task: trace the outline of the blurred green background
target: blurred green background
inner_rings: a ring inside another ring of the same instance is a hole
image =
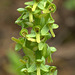
[[[55,46],[57,48],[57,52],[53,54],[53,57],[54,63],[50,64],[51,65],[56,65],[58,70],[58,75],[75,75],[75,0],[54,0],[54,4],[55,3],[57,7],[57,11],[53,14],[52,13],[54,20],[55,18],[56,23],[60,26],[59,27],[56,31],[55,29],[56,37],[49,40],[46,42],[51,46]],[[7,71],[9,63],[9,61],[7,55],[8,50],[11,48],[14,50],[14,46],[15,44],[11,39],[12,36],[16,37],[17,39],[19,36],[20,27],[14,23],[15,21],[20,15],[16,10],[17,8],[21,7],[25,7],[24,4],[25,1],[30,1],[28,0],[0,0],[0,75],[13,75]],[[21,53],[20,51],[19,54],[23,55],[22,51]]]

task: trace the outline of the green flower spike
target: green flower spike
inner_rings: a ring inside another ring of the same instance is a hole
[[[54,1],[52,0],[34,0],[32,1],[23,3],[27,6],[24,8],[18,8],[17,11],[22,15],[15,21],[16,25],[17,23],[20,27],[21,25],[20,38],[17,39],[13,37],[12,38],[13,41],[16,42],[15,50],[18,51],[23,50],[24,54],[25,54],[23,58],[20,59],[20,63],[24,64],[23,65],[22,67],[20,64],[21,68],[19,66],[19,70],[18,71],[23,73],[21,74],[22,73],[18,73],[18,75],[57,75],[57,71],[55,66],[52,66],[46,65],[46,61],[47,63],[51,63],[53,62],[52,58],[52,54],[56,51],[56,48],[55,47],[51,47],[45,42],[52,37],[55,37],[55,34],[53,30],[58,28],[59,26],[56,24],[54,24],[55,20],[52,18],[51,14],[55,12],[56,11],[56,7],[55,4],[51,3]],[[17,62],[16,59],[14,65]],[[30,32],[28,28],[32,29],[30,30]],[[31,33],[28,33],[29,32]]]

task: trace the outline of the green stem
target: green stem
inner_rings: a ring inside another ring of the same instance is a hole
[[[51,15],[51,12],[50,15],[51,20],[53,20],[53,19]]]
[[[37,66],[37,75],[41,75],[40,72],[40,66]]]

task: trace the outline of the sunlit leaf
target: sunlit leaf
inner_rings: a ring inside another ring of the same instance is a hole
[[[22,42],[18,39],[17,39],[14,37],[11,38],[14,42],[22,44]]]
[[[42,11],[44,8],[44,2],[42,0],[38,5],[38,6]]]
[[[36,67],[37,68],[35,63],[33,63],[28,69],[29,74],[31,72],[32,72],[36,71]]]
[[[51,27],[53,29],[57,29],[59,26],[56,24],[52,24]]]
[[[29,1],[31,2],[26,2],[23,4],[28,5],[33,5],[33,1]]]
[[[38,46],[39,50],[43,50],[44,46],[44,42],[43,44],[42,42],[38,44]]]
[[[17,43],[15,47],[15,50],[18,51],[22,48],[22,45],[18,43]]]
[[[54,47],[50,47],[51,53],[52,53],[56,52],[56,48]]]
[[[24,12],[26,10],[23,8],[18,8],[17,11],[20,12]]]
[[[49,30],[48,26],[46,25],[42,28],[41,33],[41,35],[46,35],[46,34]]]
[[[24,23],[30,27],[33,27],[33,23],[29,22],[26,22]]]
[[[47,72],[49,71],[47,67],[45,65],[41,64],[41,67],[40,67],[42,71]]]

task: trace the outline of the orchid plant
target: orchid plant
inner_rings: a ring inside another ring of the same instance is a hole
[[[53,22],[55,22],[56,21],[52,18],[51,13],[54,13],[56,11],[56,7],[55,4],[51,3],[54,1],[52,0],[32,0],[34,1],[25,2],[24,4],[26,5],[25,8],[18,8],[17,11],[22,15],[14,22],[17,24],[20,26],[21,26],[21,30],[19,34],[20,34],[21,37],[17,39],[17,38],[12,37],[12,40],[16,42],[15,50],[17,51],[24,50],[22,51],[26,54],[25,55],[21,60],[20,58],[20,62],[22,62],[24,66],[21,66],[23,67],[19,70],[22,72],[26,75],[57,75],[57,71],[55,66],[51,66],[46,64],[46,62],[50,63],[53,62],[51,55],[56,51],[56,48],[55,47],[51,47],[45,42],[52,37],[55,37],[55,33],[54,33],[53,29],[57,29],[59,26]],[[30,34],[28,28],[31,28]]]

